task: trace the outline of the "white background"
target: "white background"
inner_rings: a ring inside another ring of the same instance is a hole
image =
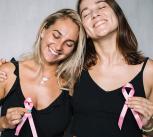
[[[22,53],[24,53],[31,50],[36,37],[37,31],[43,19],[51,13],[59,9],[64,8],[71,8],[75,9],[76,4],[77,0],[0,0],[0,58],[4,58],[9,59],[13,56],[17,58]],[[153,0],[117,0],[121,6],[123,10],[126,15],[129,22],[138,39],[139,45],[139,49],[143,51],[145,55],[150,57],[153,58]]]

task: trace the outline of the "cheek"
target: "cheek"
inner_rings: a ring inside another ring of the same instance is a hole
[[[89,35],[92,33],[92,26],[90,22],[84,22],[83,25],[85,30],[88,36]]]
[[[118,22],[114,17],[113,24],[113,29],[117,29],[118,27]]]
[[[73,52],[74,48],[69,48],[65,50],[65,56],[67,57],[71,55],[72,53],[73,55]]]

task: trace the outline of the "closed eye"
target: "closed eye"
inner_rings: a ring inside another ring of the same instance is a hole
[[[60,35],[58,34],[52,33],[54,34],[52,34],[55,39],[59,39],[60,37]]]
[[[101,6],[103,7],[99,7],[98,9],[105,9],[107,7],[105,6]]]
[[[75,45],[75,43],[73,42],[68,42],[65,44],[69,47],[74,47]]]
[[[83,15],[83,18],[86,18],[89,14],[90,13]]]

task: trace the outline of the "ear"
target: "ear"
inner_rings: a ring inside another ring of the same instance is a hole
[[[46,29],[44,28],[41,32],[40,37],[43,38],[45,34]]]

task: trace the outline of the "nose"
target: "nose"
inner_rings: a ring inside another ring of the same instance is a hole
[[[64,43],[60,42],[55,46],[55,50],[59,52],[62,51],[63,47],[63,44]]]
[[[100,16],[98,12],[99,11],[95,9],[95,11],[94,9],[91,13],[92,19],[94,19],[98,16]]]

